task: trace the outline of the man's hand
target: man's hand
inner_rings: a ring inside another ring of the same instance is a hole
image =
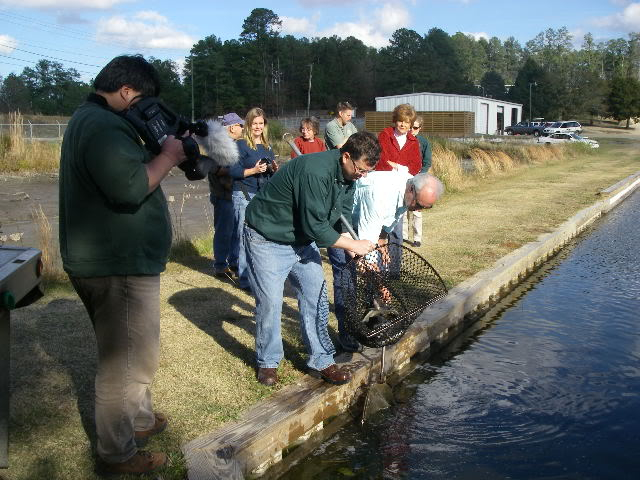
[[[167,155],[172,163],[172,167],[178,165],[187,159],[184,150],[182,141],[178,140],[173,135],[169,135],[162,144],[161,151],[160,155]]]
[[[148,163],[145,165],[147,172],[149,188],[149,193],[157,188],[160,183],[174,166],[178,165],[183,162],[186,158],[182,142],[173,136],[168,136],[162,144],[161,152]]]
[[[353,244],[348,250],[359,256],[363,256],[375,249],[375,244],[368,240],[352,240]]]
[[[332,246],[336,248],[341,248],[356,255],[363,256],[375,249],[375,244],[368,240],[355,240],[351,238],[345,234],[341,234],[336,241]]]

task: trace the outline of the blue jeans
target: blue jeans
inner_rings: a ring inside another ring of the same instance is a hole
[[[245,224],[244,235],[249,280],[256,302],[256,347],[257,365],[261,368],[276,368],[284,356],[281,332],[281,314],[285,281],[288,277],[295,290],[300,312],[301,333],[309,356],[307,364],[311,369],[322,370],[335,363],[333,357],[335,350],[327,329],[329,310],[326,284],[323,273],[320,254],[315,243],[304,246],[294,246],[281,244],[270,241],[249,226]]]
[[[334,312],[336,316],[338,325],[338,331],[340,335],[345,334],[344,319],[344,311],[343,288],[341,276],[342,271],[351,258],[346,253],[344,249],[329,247],[327,250],[328,257],[332,268],[333,278],[334,300]]]
[[[232,200],[228,200],[221,197],[217,197],[212,193],[210,196],[210,201],[213,207],[214,230],[213,241],[214,267],[216,272],[224,271],[229,266],[237,268],[238,262],[237,248],[234,250],[232,242],[234,235],[235,228],[234,221],[234,213]]]
[[[235,231],[232,241],[232,256],[238,259],[237,265],[238,267],[238,280],[240,288],[249,288],[249,282],[247,272],[247,264],[243,233],[246,206],[249,202],[242,191],[232,191],[232,198]],[[248,193],[250,200],[255,194]]]

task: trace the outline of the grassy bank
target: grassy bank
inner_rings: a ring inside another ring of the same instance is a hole
[[[602,141],[600,151],[562,150],[539,147],[517,158],[473,144],[448,148],[446,141],[434,146],[434,170],[443,177],[449,190],[435,208],[424,214],[424,245],[418,250],[437,269],[450,287],[494,263],[498,258],[554,228],[577,211],[598,200],[597,192],[640,169],[637,151],[640,142],[631,140],[619,143]],[[162,328],[161,364],[153,389],[157,409],[170,415],[170,430],[150,442],[151,449],[163,449],[171,454],[172,465],[162,479],[184,479],[185,469],[179,445],[239,417],[245,409],[273,391],[255,382],[253,337],[254,327],[252,298],[229,283],[211,277],[209,241],[205,239],[194,243],[184,242],[163,274],[161,296]],[[0,475],[12,480],[40,478],[63,479],[93,479],[94,430],[92,397],[96,355],[92,329],[77,296],[58,294],[45,297],[35,305],[12,312],[12,389],[10,467]],[[282,321],[286,358],[279,371],[284,386],[304,374],[304,352],[297,324],[297,301],[287,292]],[[476,175],[446,173],[445,164],[460,156],[487,167]],[[330,268],[325,263],[326,278]]]

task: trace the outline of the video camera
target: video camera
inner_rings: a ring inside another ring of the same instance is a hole
[[[162,145],[167,136],[172,135],[182,141],[183,148],[187,159],[177,166],[184,171],[187,179],[192,181],[205,178],[214,165],[212,159],[200,153],[199,145],[191,135],[194,134],[200,137],[205,137],[210,133],[207,123],[201,120],[191,123],[186,121],[161,102],[158,97],[144,97],[122,113],[123,117],[132,124],[142,139],[147,149],[157,156],[161,151]],[[182,137],[188,131],[190,132],[190,136]]]

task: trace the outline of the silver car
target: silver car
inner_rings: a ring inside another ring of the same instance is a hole
[[[579,135],[574,133],[553,133],[548,136],[544,137],[539,137],[538,142],[548,144],[560,143],[573,142],[580,142],[588,144],[592,148],[599,148],[599,143],[596,141]]]
[[[544,135],[549,135],[555,133],[576,133],[578,134],[582,132],[582,127],[580,123],[576,121],[563,121],[561,122],[557,122],[547,127],[543,131]]]

